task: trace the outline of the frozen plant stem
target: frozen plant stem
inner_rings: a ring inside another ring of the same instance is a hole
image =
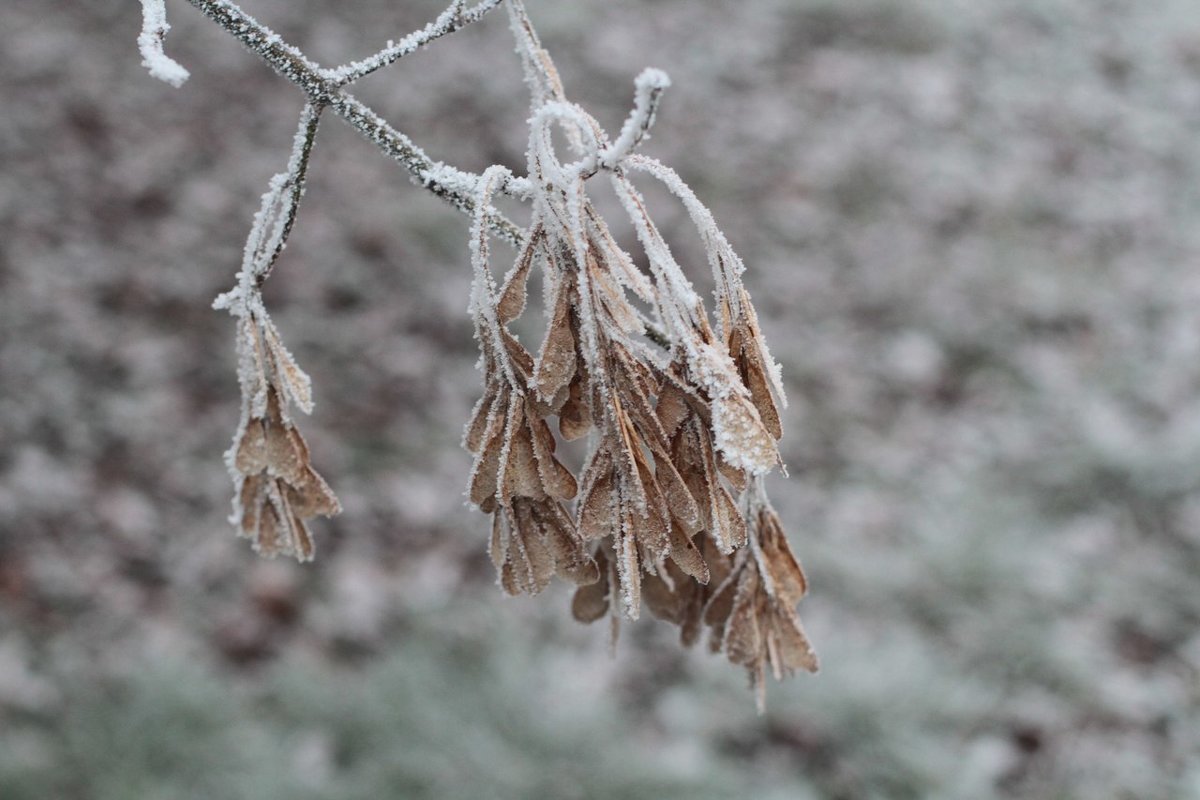
[[[405,37],[416,42],[407,49],[388,48],[367,59],[337,70],[326,70],[234,4],[225,0],[187,0],[195,7],[269,64],[277,73],[299,87],[313,104],[328,107],[386,154],[406,169],[417,183],[464,212],[471,213],[474,209],[472,194],[479,177],[433,160],[407,136],[394,128],[375,112],[341,88],[357,79],[395,61],[424,44],[480,18],[498,4],[498,0],[483,3],[461,16],[463,20],[434,35]],[[512,243],[518,242],[522,234],[521,227],[492,210],[488,216],[489,225],[497,235]]]
[[[320,119],[332,111],[404,167],[416,182],[469,215],[473,284],[469,307],[481,356],[484,389],[464,433],[463,445],[475,456],[466,494],[492,520],[488,552],[506,594],[537,594],[556,576],[577,585],[571,612],[582,623],[609,616],[614,638],[621,620],[637,620],[643,608],[678,625],[685,645],[707,630],[710,647],[747,670],[762,705],[765,677],[817,670],[817,661],[795,609],[808,584],[765,492],[763,476],[780,466],[781,410],[786,404],[779,368],[770,356],[742,277],[745,268],[703,203],[670,167],[637,152],[652,128],[668,76],[649,68],[636,77],[633,108],[614,140],[585,109],[571,101],[520,0],[454,1],[433,21],[368,58],[325,70],[227,0],[187,0],[306,94],[286,169],[272,178],[249,233],[236,285],[214,302],[236,318],[242,413],[226,460],[236,488],[231,521],[259,553],[310,560],[315,550],[306,520],[340,512],[339,501],[315,469],[292,413],[313,410],[310,381],[286,348],[265,307],[261,292],[294,227]],[[494,164],[478,176],[435,161],[347,91],[344,87],[487,15],[504,2],[531,97],[526,176]],[[716,303],[711,314],[656,225],[632,175],[658,181],[685,206],[713,273]],[[167,26],[161,0],[144,0],[144,29],[138,43],[151,74],[177,86],[187,74],[161,52]],[[620,246],[589,192],[608,186],[636,233],[648,270]],[[526,311],[529,279],[536,271],[544,288],[545,335],[538,349],[529,348],[509,328]],[[528,230],[498,214],[491,201],[502,193],[530,204]],[[518,257],[499,281],[492,264],[492,236],[515,244]],[[577,476],[555,454],[559,441],[585,440],[587,455]],[[561,159],[554,134],[564,134],[571,160]]]

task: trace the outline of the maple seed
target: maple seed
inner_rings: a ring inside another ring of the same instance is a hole
[[[808,585],[766,497],[761,476],[781,462],[776,442],[782,433],[778,371],[767,350],[749,296],[740,284],[741,264],[694,195],[667,168],[632,152],[642,137],[625,129],[618,144],[610,145],[601,127],[584,110],[566,101],[549,57],[536,41],[520,3],[508,4],[535,97],[528,156],[533,219],[499,289],[490,262],[488,209],[494,192],[517,181],[504,167],[490,167],[477,182],[470,244],[474,275],[471,308],[485,387],[464,433],[464,444],[475,457],[467,496],[493,519],[489,549],[500,586],[509,594],[540,592],[556,573],[578,584],[570,609],[577,621],[637,619],[643,604],[656,616],[680,626],[683,643],[692,644],[707,627],[711,647],[747,669],[760,694],[767,669],[777,678],[818,665],[795,610]],[[719,314],[715,332],[697,295],[652,222],[646,204],[625,175],[627,165],[658,178],[683,201],[700,228],[717,276]],[[588,196],[586,179],[606,169],[644,247],[650,269],[644,274],[619,246]],[[508,327],[527,313],[529,277],[539,267],[544,275],[546,329],[534,355]],[[588,451],[578,480],[556,456],[555,426],[566,442],[587,438]],[[562,127],[582,159],[565,165],[552,146],[552,127]],[[666,341],[667,358],[646,342]],[[563,504],[575,499],[574,515]]]
[[[685,646],[709,630],[708,647],[747,669],[761,701],[765,678],[818,667],[795,607],[807,591],[807,580],[765,495],[764,476],[781,464],[783,385],[740,277],[745,268],[706,208],[672,169],[635,151],[647,139],[669,79],[650,68],[636,78],[633,108],[615,139],[581,107],[568,101],[554,64],[539,41],[521,0],[505,1],[532,100],[525,177],[496,165],[475,176],[435,162],[341,88],[497,8],[501,0],[482,0],[470,8],[458,0],[426,28],[365,60],[332,70],[321,69],[228,1],[197,0],[224,27],[318,99],[303,106],[286,170],[272,178],[248,236],[236,286],[213,303],[235,316],[242,415],[225,459],[236,487],[231,520],[260,554],[310,560],[315,552],[308,519],[340,513],[339,500],[318,472],[291,412],[312,413],[312,387],[266,312],[261,291],[288,239],[304,189],[308,163],[322,112],[330,108],[400,160],[419,181],[473,217],[468,244],[474,277],[469,306],[483,374],[482,393],[465,428],[462,445],[474,456],[466,496],[492,520],[487,549],[501,587],[508,594],[537,594],[557,576],[577,585],[570,611],[581,622],[635,620],[643,608],[679,626]],[[716,312],[711,315],[652,219],[633,176],[659,182],[684,205],[713,272]],[[143,0],[142,55],[152,74],[177,85],[187,73],[162,53],[166,22],[162,0]],[[645,271],[619,244],[587,191],[599,185],[612,190],[644,253]],[[534,353],[510,327],[529,311],[529,280],[539,271],[546,328]],[[499,193],[531,204],[531,224],[523,231],[491,205]],[[489,255],[494,234],[517,246],[517,257],[498,286]],[[577,476],[559,450],[559,438],[586,452]],[[560,133],[572,155],[564,159],[554,147]]]

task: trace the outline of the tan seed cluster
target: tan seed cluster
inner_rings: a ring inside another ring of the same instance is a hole
[[[340,512],[340,503],[323,478],[312,467],[306,442],[285,411],[289,401],[304,409],[311,408],[309,382],[282,344],[273,325],[264,313],[247,312],[239,321],[239,353],[243,363],[243,419],[227,457],[237,486],[232,521],[257,552],[268,557],[279,555],[293,556],[300,561],[312,560],[314,548],[306,520],[315,516],[331,516]]]
[[[758,687],[768,668],[777,677],[818,666],[794,607],[806,590],[805,578],[762,491],[762,476],[779,463],[781,385],[748,295],[740,283],[741,264],[705,209],[673,172],[646,157],[624,154],[605,164],[614,147],[587,112],[562,100],[560,86],[535,38],[525,36],[527,70],[542,76],[536,86],[528,178],[517,179],[500,166],[488,169],[479,181],[471,246],[476,277],[471,306],[481,353],[485,390],[466,429],[465,446],[476,456],[468,491],[471,501],[493,518],[491,554],[506,593],[537,593],[557,574],[577,584],[571,612],[580,621],[636,619],[642,607],[680,626],[684,643],[693,643],[707,627],[711,646],[747,669]],[[683,201],[696,224],[718,281],[716,327],[653,222],[628,174],[637,170],[659,179]],[[515,262],[498,286],[491,267],[487,215],[492,194],[502,189],[527,195],[534,212]],[[588,196],[586,182],[604,167],[645,251],[650,271],[642,271],[619,245]],[[546,327],[536,355],[510,329],[526,310],[529,279],[536,268],[542,273]],[[577,477],[556,456],[557,441],[586,440],[586,459]],[[562,125],[580,160],[564,166],[552,148],[551,128]]]

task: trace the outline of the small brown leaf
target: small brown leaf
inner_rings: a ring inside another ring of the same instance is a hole
[[[578,527],[580,535],[586,540],[600,539],[613,533],[620,525],[615,477],[611,467],[612,463],[608,449],[596,451],[585,470],[583,481],[583,490],[578,505]]]
[[[559,428],[565,440],[573,441],[586,435],[593,425],[590,405],[587,397],[586,380],[584,370],[578,370],[569,385],[569,394],[559,413]]]
[[[259,520],[259,524],[253,544],[255,550],[265,557],[274,557],[280,552],[281,548],[280,534],[281,522],[277,511],[273,502],[267,501],[262,504]]]
[[[723,627],[732,611],[738,587],[739,574],[735,571],[727,575],[716,587],[709,599],[704,612],[704,623],[717,628]]]
[[[536,594],[546,587],[554,573],[554,562],[553,553],[543,540],[540,527],[534,519],[529,500],[522,498],[515,501],[513,506],[504,510],[510,529],[508,556],[514,567],[516,582],[528,594]]]
[[[258,419],[250,419],[243,430],[235,454],[234,465],[238,471],[245,475],[254,475],[267,468],[267,458],[266,433],[263,421]]]
[[[522,385],[527,384],[534,368],[534,359],[521,343],[505,328],[501,328],[500,331],[503,342],[510,361],[518,373],[518,378]]]
[[[777,679],[781,678],[781,672],[789,674],[797,670],[803,670],[815,673],[819,668],[819,661],[809,641],[798,616],[791,609],[780,609],[772,615],[770,635],[774,645],[772,649],[772,659]]]
[[[260,474],[246,476],[243,480],[239,494],[239,504],[242,510],[242,516],[240,522],[240,535],[253,539],[257,534],[264,497],[264,484],[265,478]]]
[[[471,473],[468,492],[470,501],[486,512],[491,510],[483,507],[486,502],[493,499],[497,491],[498,472],[500,463],[500,452],[498,448],[488,447],[477,457]]]
[[[540,499],[546,496],[533,449],[532,439],[529,428],[525,423],[521,403],[514,403],[506,427],[506,443],[507,459],[503,465],[503,485],[499,490],[502,498],[523,497]]]
[[[496,310],[499,323],[505,325],[520,316],[525,307],[527,291],[526,289],[527,281],[536,252],[544,237],[544,230],[539,224],[530,233],[525,242],[513,268],[506,277],[504,284],[500,291]]]
[[[500,584],[505,593],[511,596],[516,596],[522,594],[522,588],[518,583],[516,577],[515,570],[511,561],[506,561],[502,566],[500,573]]]
[[[508,413],[508,405],[504,393],[499,393],[493,404],[494,410],[489,412],[487,425],[481,439],[482,443],[479,450],[470,475],[468,492],[470,501],[486,512],[485,503],[496,494],[502,444]]]
[[[740,493],[744,491],[749,481],[749,476],[746,471],[733,466],[719,453],[716,456],[716,465],[721,474],[726,478],[732,486],[735,492]]]
[[[284,346],[274,325],[269,319],[263,317],[260,321],[264,342],[269,353],[284,394],[289,401],[293,403],[305,413],[311,413],[313,406],[311,391],[311,382],[307,374],[298,367],[289,351]]]
[[[685,602],[683,598],[669,587],[663,579],[656,575],[644,575],[642,579],[642,598],[646,606],[655,617],[676,624],[682,622]]]
[[[285,423],[272,423],[266,425],[266,450],[268,469],[275,475],[281,477],[290,483],[296,483],[301,481],[303,470],[308,465],[308,451],[303,439],[295,429],[286,427]]]
[[[759,514],[759,529],[758,533],[760,546],[776,597],[780,603],[791,608],[807,593],[807,581],[801,566],[790,547],[777,515],[771,509],[762,509]]]
[[[617,495],[613,477],[609,475],[594,483],[591,491],[582,498],[579,508],[579,532],[585,540],[600,539],[613,534],[621,526],[617,517]]]
[[[772,392],[760,336],[757,332],[757,325],[747,320],[729,330],[729,351],[736,365],[743,383],[747,389],[763,423],[776,439],[782,438],[782,428],[779,411]],[[744,297],[744,303],[749,304],[749,297]]]
[[[759,625],[758,590],[758,574],[752,567],[742,570],[736,593],[724,635],[723,648],[728,658],[732,663],[750,666],[758,664],[761,657],[762,638]]]
[[[686,395],[671,382],[665,382],[658,395],[657,405],[655,410],[665,435],[669,438],[674,438],[679,428],[692,414]]]
[[[682,572],[702,584],[707,584],[710,577],[708,568],[700,551],[692,540],[677,524],[672,524],[670,531],[670,557]]]
[[[575,341],[571,328],[570,297],[572,289],[566,280],[561,280],[559,287],[554,312],[540,349],[533,375],[539,395],[545,400],[550,400],[570,383],[576,372],[576,358]]]
[[[554,457],[555,443],[553,435],[544,420],[527,417],[531,444],[544,491],[551,497],[558,500],[570,500],[576,495],[578,488],[575,478],[565,466]]]
[[[283,520],[286,526],[288,544],[284,549],[285,553],[294,555],[299,562],[311,561],[315,552],[310,532],[304,522],[291,507],[288,501],[286,493],[281,493],[280,498],[283,514]]]
[[[471,418],[466,428],[464,436],[464,443],[469,452],[477,455],[484,444],[484,436],[492,420],[492,416],[495,411],[494,405],[499,392],[499,383],[495,380],[489,380],[483,394],[473,410]]]
[[[643,496],[647,499],[644,514],[635,510],[630,515],[630,530],[634,535],[635,541],[649,554],[651,562],[657,562],[666,557],[670,550],[670,509],[655,480],[648,464],[640,451],[634,451],[635,461]]]
[[[553,553],[556,571],[559,576],[578,585],[582,585],[595,582],[599,576],[598,569],[583,540],[575,530],[573,520],[558,502],[544,502],[533,507],[534,516],[541,527],[547,545]]]
[[[500,514],[492,514],[492,528],[488,550],[489,556],[495,568],[499,571],[507,560],[507,548],[508,537],[503,525]]]
[[[606,558],[602,550],[597,552],[595,559],[598,569],[599,579],[593,583],[581,586],[577,589],[573,597],[571,607],[573,617],[580,622],[589,623],[599,619],[608,613],[610,588],[608,577],[608,566]]]
[[[309,518],[315,516],[334,516],[342,511],[339,500],[325,481],[311,466],[305,466],[300,479],[294,486],[289,487],[288,498],[293,507],[302,518]]]

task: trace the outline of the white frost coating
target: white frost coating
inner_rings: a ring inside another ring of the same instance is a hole
[[[641,155],[631,155],[622,162],[624,166],[645,172],[658,180],[683,203],[705,245],[705,249],[712,268],[718,299],[727,302],[735,318],[748,316],[753,318],[754,310],[741,307],[741,276],[745,270],[744,264],[717,225],[711,212],[673,169],[654,159]],[[755,343],[759,348],[773,389],[783,407],[787,408],[787,398],[783,386],[781,367],[771,356],[764,341],[760,336]],[[726,334],[723,321],[719,321],[721,335]]]
[[[521,57],[525,82],[531,92],[531,108],[534,113],[545,104],[552,101],[565,102],[565,93],[559,76],[549,56],[542,47],[521,0],[508,0],[507,5],[511,29],[517,45],[515,50]],[[566,133],[570,149],[582,156],[585,152],[579,131],[567,125]]]
[[[290,222],[294,220],[299,196],[293,191],[302,178],[313,141],[312,135],[319,111],[312,104],[306,104],[302,110],[293,142],[293,146],[285,171],[272,176],[254,218],[244,247],[242,266],[237,275],[237,287],[218,296],[213,303],[214,309],[227,309],[236,316],[252,313],[264,318],[265,313],[257,286],[263,276],[268,271],[275,256],[284,246]]]
[[[551,100],[538,108],[529,121],[531,129],[530,148],[539,155],[542,165],[541,176],[553,186],[564,189],[578,179],[588,177],[596,171],[596,154],[606,137],[598,122],[579,105]],[[553,150],[551,126],[556,122],[562,126],[565,132],[577,142],[571,148],[589,154],[572,163],[564,165]]]
[[[175,87],[181,86],[189,77],[189,71],[166,55],[163,50],[163,40],[170,27],[167,22],[164,0],[142,0],[143,20],[143,27],[138,39],[138,46],[142,59],[142,65],[148,69],[150,75]]]
[[[672,255],[669,247],[649,218],[642,198],[629,181],[622,176],[614,173],[611,178],[614,189],[634,227],[640,242],[648,257],[651,269],[661,287],[660,297],[669,300],[669,303],[660,303],[660,312],[674,333],[679,334],[679,338],[686,338],[697,322],[693,317],[694,310],[700,308],[702,304],[693,287]]]
[[[493,165],[484,171],[478,182],[475,198],[475,211],[469,243],[474,273],[470,307],[476,329],[476,334],[482,347],[489,343],[494,357],[503,369],[507,380],[517,394],[524,394],[525,389],[512,366],[505,346],[500,323],[496,313],[497,289],[489,264],[489,250],[487,216],[491,197],[497,186],[512,173],[501,165]]]
[[[398,41],[389,40],[386,47],[370,57],[332,69],[323,70],[322,75],[340,86],[347,84],[394,62],[436,39],[453,32],[479,19],[498,5],[501,0],[484,0],[470,9],[466,9],[464,0],[456,0],[434,20],[421,29],[403,37]]]
[[[625,159],[624,165],[632,169],[643,171],[657,179],[683,203],[695,227],[702,237],[718,291],[731,302],[736,310],[740,301],[735,290],[740,284],[740,276],[746,270],[743,263],[718,227],[710,211],[696,196],[673,169],[654,159],[641,155],[631,155]]]
[[[437,161],[433,166],[422,171],[419,177],[424,187],[439,186],[455,195],[469,196],[475,192],[480,177]]]
[[[624,124],[617,140],[599,154],[599,163],[607,169],[613,169],[646,137],[653,123],[662,92],[671,85],[669,77],[664,71],[654,68],[647,68],[635,79],[635,102],[634,107]]]
[[[741,382],[728,353],[703,343],[698,358],[690,364],[698,381],[709,394],[712,401],[712,431],[714,444],[731,465],[757,475],[767,473],[781,462],[775,440],[765,428],[749,396],[749,392]]]

